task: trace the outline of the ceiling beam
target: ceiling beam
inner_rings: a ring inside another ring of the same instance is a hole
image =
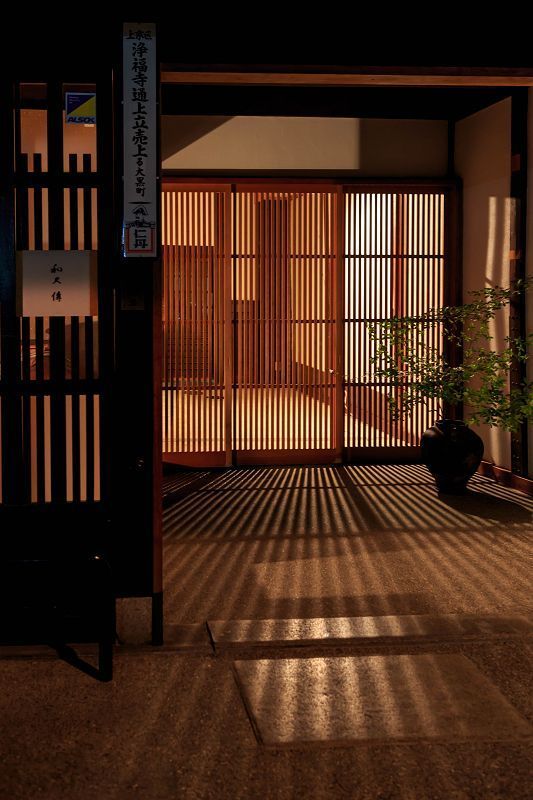
[[[434,87],[522,87],[533,86],[533,68],[520,69],[502,68],[465,69],[451,68],[447,71],[443,68],[427,68],[417,71],[413,68],[410,72],[390,71],[376,72],[372,71],[346,72],[278,72],[198,70],[193,71],[162,65],[161,82],[165,84],[212,85],[240,86],[249,85],[276,86],[344,86]]]

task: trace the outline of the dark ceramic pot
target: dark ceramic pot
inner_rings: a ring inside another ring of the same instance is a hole
[[[483,440],[461,420],[439,420],[423,434],[421,442],[422,460],[434,476],[438,491],[447,494],[460,494],[465,492],[467,483],[480,465],[484,450]]]

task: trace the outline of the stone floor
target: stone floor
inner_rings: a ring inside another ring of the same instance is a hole
[[[0,800],[44,798],[55,800],[199,798],[282,800],[336,798],[371,800],[530,799],[533,768],[532,499],[476,477],[467,497],[440,499],[423,467],[368,467],[272,468],[175,474],[166,481],[165,522],[165,587],[168,640],[165,649],[118,648],[114,682],[105,685],[51,656],[0,658]]]
[[[342,744],[361,742],[391,744],[397,741],[509,741],[533,740],[533,728],[470,659],[459,653],[425,653],[411,654],[350,655],[346,656],[254,659],[236,661],[234,666],[238,683],[258,741],[263,745]]]
[[[189,623],[228,619],[277,619],[416,614],[518,613],[531,611],[533,498],[497,485],[491,480],[475,476],[467,496],[437,496],[431,476],[423,466],[378,466],[276,467],[178,474],[168,479],[167,490],[174,500],[164,511],[165,539],[165,584],[167,621]]]
[[[393,736],[372,739],[266,744],[258,741],[234,673],[234,662],[270,660],[282,663],[304,657],[304,650],[276,650],[252,655],[244,650],[231,656],[194,656],[167,652],[118,654],[115,678],[111,684],[101,684],[59,660],[0,660],[0,722],[0,796],[3,800],[45,798],[49,800],[165,800],[169,798],[228,800],[281,800],[343,798],[362,800],[434,800],[477,798],[481,800],[530,800],[533,763],[531,738],[523,734],[533,722],[533,682],[531,678],[531,643],[515,642],[431,645],[429,657],[446,654],[467,660],[489,686],[489,696],[504,700],[505,710],[519,720],[518,730],[501,729],[492,737],[483,729],[474,736],[457,735],[457,722],[451,736],[436,738],[423,729],[407,740]],[[411,646],[396,648],[305,650],[305,658],[333,658],[423,655],[429,648]],[[273,697],[271,720],[288,708],[283,694]],[[375,694],[365,719],[376,720]],[[387,709],[394,708],[394,695],[389,684]],[[303,711],[311,699],[303,695],[298,704]]]

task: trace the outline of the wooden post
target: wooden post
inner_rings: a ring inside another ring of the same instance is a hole
[[[527,141],[528,89],[514,91],[511,100],[511,162],[510,257],[510,282],[525,278],[526,249],[527,189]],[[511,434],[511,467],[514,474],[521,476],[528,476],[528,437],[527,424],[523,423],[519,430]],[[524,337],[526,332],[526,314],[525,297],[523,293],[511,300],[509,323],[509,334],[511,338]],[[510,388],[518,388],[526,378],[526,363],[516,361],[511,367]]]
[[[335,460],[341,462],[343,457],[344,437],[344,391],[345,387],[344,350],[345,326],[345,288],[344,284],[345,262],[345,208],[344,203],[345,195],[343,186],[338,186],[335,199],[335,233],[336,237],[335,250],[335,277],[333,310],[334,316],[335,340],[334,380],[335,402],[334,413],[332,414],[334,427],[333,444],[335,451]]]

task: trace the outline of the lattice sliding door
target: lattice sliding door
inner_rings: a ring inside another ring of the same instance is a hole
[[[399,422],[392,420],[387,403],[391,391],[402,392],[375,377],[371,360],[374,352],[366,324],[401,315],[417,315],[443,303],[447,260],[445,244],[446,191],[438,189],[384,190],[341,185],[195,184],[169,184],[163,194],[164,309],[163,449],[166,459],[181,464],[213,466],[235,463],[317,463],[411,452],[439,411],[435,403],[416,409],[412,417]],[[425,345],[439,350],[442,345],[438,332],[431,332]]]
[[[335,286],[334,282],[336,193],[331,191],[268,191],[238,186],[235,195],[235,264],[233,302],[234,306],[235,370],[234,446],[237,463],[264,462],[279,457],[280,461],[331,460],[333,451],[335,378],[334,365]]]
[[[163,223],[163,451],[167,459],[189,464],[224,465],[231,447],[231,411],[230,407],[232,342],[230,309],[231,267],[228,246],[230,195],[225,191],[180,188],[163,192],[162,214]]]
[[[441,192],[382,192],[360,191],[350,188],[345,194],[345,277],[344,296],[345,356],[344,360],[345,410],[344,443],[350,454],[362,455],[370,450],[413,447],[419,444],[421,434],[436,418],[438,410],[435,401],[419,407],[412,416],[401,421],[394,421],[390,415],[387,402],[391,392],[402,392],[401,388],[393,388],[384,379],[376,379],[371,361],[375,345],[370,339],[366,324],[370,320],[378,322],[396,316],[417,316],[444,302],[445,241],[444,231],[445,195]],[[442,348],[438,331],[428,332],[427,347]]]

